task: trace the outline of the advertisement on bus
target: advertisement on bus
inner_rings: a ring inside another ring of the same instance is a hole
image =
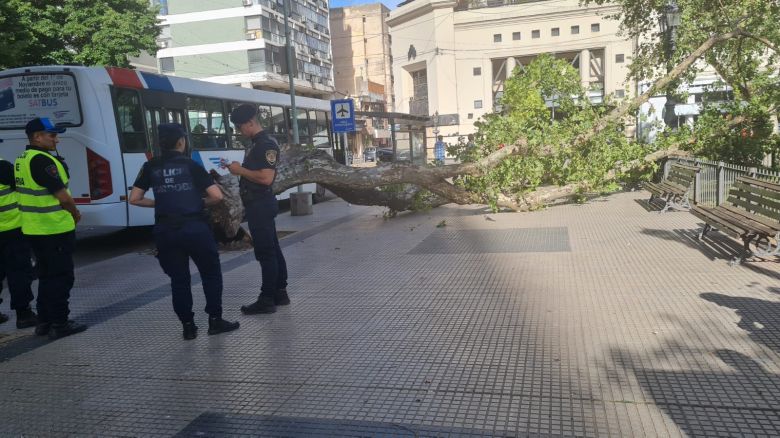
[[[0,129],[17,129],[25,126],[28,121],[36,117],[47,117],[56,124],[61,124],[69,126],[77,126],[81,124],[81,115],[77,90],[75,80],[71,75],[63,74],[26,74],[12,77],[0,78]]]

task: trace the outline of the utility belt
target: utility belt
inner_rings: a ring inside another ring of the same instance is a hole
[[[270,199],[274,196],[271,187],[260,188],[243,186],[245,187],[240,187],[239,193],[243,203],[246,204],[256,200],[263,200]]]
[[[155,215],[155,223],[159,225],[166,225],[176,227],[180,227],[188,222],[195,221],[205,221],[206,217],[205,212],[197,212],[199,213],[183,214],[159,214]]]

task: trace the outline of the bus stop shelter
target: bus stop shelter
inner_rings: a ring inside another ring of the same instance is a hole
[[[408,161],[420,165],[425,165],[427,161],[426,128],[430,123],[430,117],[393,112],[355,111],[355,119],[371,119],[375,121],[374,125],[384,125],[389,126],[392,151],[392,161]],[[346,146],[343,135],[334,134],[334,156],[341,164],[346,164]]]

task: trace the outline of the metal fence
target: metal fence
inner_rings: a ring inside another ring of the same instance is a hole
[[[774,182],[780,182],[780,172],[760,168],[744,166],[721,162],[717,162],[700,159],[679,158],[674,160],[667,160],[664,166],[663,175],[664,179],[668,176],[670,167],[674,162],[692,166],[697,166],[701,169],[694,182],[693,201],[697,203],[716,206],[726,200],[728,193],[738,176],[746,175]]]

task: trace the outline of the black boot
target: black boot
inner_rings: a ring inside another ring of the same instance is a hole
[[[16,327],[19,329],[23,329],[33,327],[37,325],[38,323],[37,315],[28,307],[27,309],[17,310],[17,316]]]
[[[197,336],[197,332],[198,328],[193,321],[182,322],[183,330],[183,338],[186,340],[194,340]]]
[[[53,323],[48,333],[49,339],[54,340],[82,332],[87,329],[87,325],[83,324],[77,322],[72,320],[68,320],[67,322],[61,323]]]
[[[241,312],[247,315],[258,314],[263,314],[274,313],[276,309],[273,298],[263,296],[259,296],[257,301],[249,305],[243,306],[241,308]]]
[[[274,297],[274,304],[277,306],[288,305],[290,304],[290,300],[288,295],[286,289],[278,289]]]
[[[218,334],[232,331],[238,329],[240,325],[239,322],[230,322],[225,320],[221,317],[209,317],[209,324],[208,335],[214,335]]]
[[[51,328],[51,323],[45,322],[39,322],[36,326],[34,332],[36,336],[47,336]]]
[[[9,319],[8,315],[4,314],[5,313],[0,313],[0,324],[7,322]]]

